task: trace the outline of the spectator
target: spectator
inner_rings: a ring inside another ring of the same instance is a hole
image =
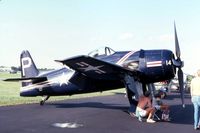
[[[200,99],[200,68],[197,72],[197,76],[196,77],[192,79],[191,84],[191,100],[193,104],[194,108],[194,128],[195,130],[199,129],[200,123],[199,119],[199,115]]]

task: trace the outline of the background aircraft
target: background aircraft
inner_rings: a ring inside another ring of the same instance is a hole
[[[84,55],[73,57],[68,59],[60,60],[56,60],[57,62],[62,63],[66,67],[46,73],[47,74],[40,74],[29,52],[24,50],[21,54],[20,60],[22,69],[21,74],[22,78],[5,79],[5,81],[22,81],[22,86],[20,90],[20,96],[44,96],[40,103],[42,105],[51,96],[69,95],[93,92],[100,92],[108,90],[116,89],[125,87],[130,104],[132,105],[136,104],[137,98],[145,92],[145,91],[150,90],[153,96],[154,94],[154,82],[155,82],[173,79],[176,74],[176,69],[178,69],[178,77],[180,86],[182,103],[184,107],[183,80],[183,73],[181,69],[183,67],[183,63],[180,57],[180,51],[176,29],[175,25],[174,23],[175,39],[175,48],[176,54],[174,55],[172,51],[164,49],[154,50],[125,51],[115,51],[108,47],[103,48],[103,54],[99,50],[91,51],[88,55]]]
[[[19,68],[21,67],[17,67],[11,66],[13,67],[0,66],[0,72],[9,72],[11,74],[15,74],[22,69]]]

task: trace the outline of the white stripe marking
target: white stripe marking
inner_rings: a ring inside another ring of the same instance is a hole
[[[116,64],[121,65],[122,65],[123,62],[129,58],[127,57],[129,57],[136,51],[131,51],[129,52],[122,57]]]
[[[155,67],[162,66],[162,61],[151,61],[153,62],[148,62],[146,63],[147,67]]]

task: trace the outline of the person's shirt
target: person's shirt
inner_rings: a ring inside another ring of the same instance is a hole
[[[157,105],[162,105],[163,103],[161,99],[159,98],[157,98],[156,101]]]
[[[200,96],[200,77],[196,77],[194,78],[193,78],[191,82],[191,87],[190,85],[191,89],[191,96]]]

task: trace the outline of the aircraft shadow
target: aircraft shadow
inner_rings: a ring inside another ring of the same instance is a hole
[[[185,109],[184,107],[183,109],[182,106],[178,105],[171,105],[170,108],[170,116],[171,120],[170,123],[180,124],[184,124],[191,125],[193,124],[193,105],[186,105]],[[57,106],[55,107],[58,108],[80,108],[84,107],[84,108],[88,107],[91,108],[108,109],[115,110],[119,110],[125,113],[127,113],[129,108],[129,106],[125,106],[116,104],[106,104],[99,102],[87,102],[83,103],[52,103],[51,105]]]
[[[170,123],[183,124],[187,124],[192,125],[193,123],[193,105],[187,101],[191,100],[189,95],[186,96],[186,99],[187,103],[185,108],[184,108],[180,105],[180,101],[176,99],[181,97],[177,94],[171,94],[165,99],[164,100],[164,104],[166,99],[171,101],[169,102],[174,104],[170,104],[170,115],[171,119]],[[94,108],[104,109],[119,110],[125,113],[127,113],[130,107],[128,103],[122,103],[118,104],[112,103],[108,103],[108,104],[100,102],[88,102],[74,101],[70,103],[69,102],[67,103],[46,103],[46,105],[53,105],[57,108]],[[124,93],[119,93],[116,95],[124,95]]]
[[[82,103],[52,103],[50,104],[56,106],[56,108],[84,108],[82,107],[86,108],[84,107],[94,108],[109,109],[120,110],[125,111],[123,110],[128,110],[129,107],[128,106],[124,106],[120,104],[106,104],[99,102],[86,102]]]
[[[184,109],[182,106],[178,105],[171,105],[170,108],[170,117],[172,118],[171,123],[182,124],[188,124],[192,125],[193,123],[193,105],[191,104],[189,105],[188,103]]]
[[[180,98],[180,93],[178,92],[170,92],[172,93],[168,93],[166,99],[169,100],[174,100],[176,98]],[[191,98],[190,94],[186,93],[185,94],[184,98],[186,99],[190,99]],[[125,93],[117,92],[116,92],[112,94],[119,95],[125,95]]]

